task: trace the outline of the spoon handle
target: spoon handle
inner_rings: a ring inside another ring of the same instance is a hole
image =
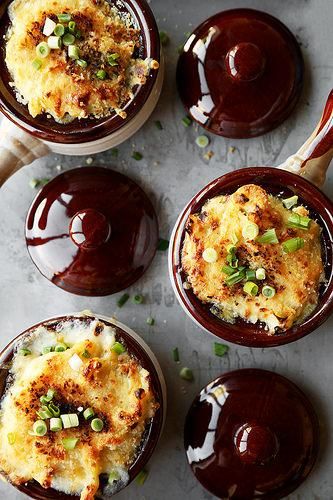
[[[321,118],[316,128],[312,134],[296,153],[290,157],[282,164],[277,168],[285,169],[300,175],[306,178],[314,184],[320,187],[324,184],[327,170],[333,156],[333,89],[329,95]]]
[[[36,159],[44,156],[50,153],[49,148],[41,141],[33,137],[22,130],[5,118],[3,118],[0,124],[0,187],[13,174],[22,167],[31,163]]]

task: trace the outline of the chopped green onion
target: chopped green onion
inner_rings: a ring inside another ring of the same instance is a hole
[[[197,137],[195,141],[197,146],[201,148],[205,148],[209,145],[210,141],[208,137],[205,135],[201,135]]]
[[[236,234],[234,233],[236,232],[232,232],[231,235],[231,237],[230,238],[234,246],[235,245],[238,243],[238,238]]]
[[[266,273],[264,268],[258,268],[255,273],[256,275],[256,279],[260,280],[264,280],[266,277]]]
[[[50,53],[50,49],[49,45],[45,42],[40,42],[36,47],[36,55],[42,58],[46,58]]]
[[[190,117],[186,116],[182,118],[182,122],[185,127],[189,127],[192,123],[192,121]]]
[[[160,238],[158,242],[157,250],[160,251],[164,251],[168,249],[169,247],[169,240],[168,240],[161,238]]]
[[[87,61],[86,61],[82,59],[78,59],[76,62],[76,64],[83,68],[86,68],[88,64]]]
[[[16,440],[16,434],[11,432],[7,434],[8,443],[11,445],[13,445],[14,444]]]
[[[59,407],[52,402],[48,405],[48,409],[50,413],[51,412],[53,417],[59,417],[60,415],[60,411]]]
[[[292,207],[298,203],[298,197],[299,196],[295,195],[289,198],[285,199],[282,200],[282,201],[285,207],[288,209],[292,208]]]
[[[144,300],[144,299],[143,295],[139,294],[135,295],[134,294],[133,300],[132,298],[133,303],[138,304],[142,304]]]
[[[62,343],[58,343],[55,347],[55,352],[62,352],[66,351],[68,347],[67,346],[66,344]]]
[[[110,150],[111,156],[116,157],[118,157],[119,150],[118,148],[114,148]]]
[[[160,120],[156,120],[155,123],[157,129],[162,130],[163,130],[163,128],[162,124]]]
[[[253,240],[258,236],[259,232],[259,227],[256,223],[250,222],[244,226],[242,230],[242,234],[244,239],[249,241]]]
[[[50,180],[49,178],[42,178],[36,179],[38,178],[34,178],[29,181],[29,186],[32,188],[38,188],[38,187],[46,185]]]
[[[53,399],[55,392],[53,389],[48,389],[47,394],[40,397],[40,400],[42,404],[45,404],[49,402]]]
[[[118,64],[117,59],[119,59],[120,55],[116,53],[112,53],[114,54],[108,55],[107,60],[109,65],[112,66],[117,66]]]
[[[98,72],[97,70],[96,77],[101,80],[105,80],[107,75],[106,71],[104,70],[99,70]]]
[[[98,418],[94,418],[91,422],[91,427],[95,432],[99,432],[103,430],[104,424],[102,420]]]
[[[222,272],[223,272],[229,276],[235,273],[235,268],[231,267],[233,266],[226,265],[222,267]]]
[[[142,486],[145,482],[148,476],[148,471],[144,469],[142,469],[137,476],[136,479],[137,484],[141,485]]]
[[[113,484],[111,483],[118,481],[120,478],[120,476],[118,472],[116,471],[112,471],[109,473],[108,482],[109,484]]]
[[[45,420],[50,419],[52,417],[52,413],[50,412],[46,406],[44,406],[45,409],[43,409],[36,411],[36,413],[40,419]]]
[[[246,272],[246,280],[248,281],[252,281],[250,280],[256,279],[256,272],[255,270],[247,269]]]
[[[305,242],[303,238],[297,237],[295,238],[289,239],[282,243],[283,250],[287,253],[291,253],[296,251],[302,248],[303,247]]]
[[[68,47],[73,45],[73,47],[74,47],[78,50],[73,44],[75,43],[75,37],[73,34],[69,33],[66,33],[62,40],[64,45]],[[76,58],[69,54],[69,58],[70,57],[77,59]]]
[[[69,58],[76,60],[79,59],[79,50],[77,46],[73,45],[68,45],[68,54]],[[106,74],[104,70],[101,70],[97,72],[97,74],[101,72],[102,71]],[[104,76],[103,80],[105,78]],[[71,36],[73,35],[68,35]]]
[[[76,39],[81,39],[82,34],[80,30],[76,30],[74,34]]]
[[[86,348],[82,353],[81,355],[86,358],[90,358],[91,357],[89,352]]]
[[[228,351],[229,350],[229,346],[227,346],[227,345],[215,342],[214,345],[214,351],[215,355],[221,357],[225,355]]]
[[[179,362],[180,358],[179,355],[179,351],[177,347],[175,348],[174,348],[172,352],[173,352],[173,359],[175,362]]]
[[[119,355],[125,352],[126,352],[126,348],[119,342],[115,342],[111,348],[113,352],[114,352]]]
[[[42,420],[37,420],[33,425],[33,431],[35,435],[40,436],[44,436],[47,432],[47,427],[46,423]]]
[[[150,317],[149,316],[146,320],[146,323],[151,326],[153,326],[155,322],[154,318]]]
[[[246,276],[245,270],[244,269],[240,270],[240,269],[226,279],[226,284],[229,286],[231,286],[242,281]]]
[[[203,259],[208,263],[214,263],[216,262],[218,258],[218,254],[216,250],[213,248],[209,247],[205,249],[202,254]]]
[[[287,223],[288,227],[296,228],[306,230],[308,230],[311,222],[311,219],[307,217],[303,216],[300,215],[296,213],[292,213],[289,217]]]
[[[76,414],[62,414],[61,416],[60,414],[61,421],[62,419],[63,426],[65,429],[79,426],[79,422],[78,415]]]
[[[272,229],[267,230],[262,234],[264,235],[259,236],[257,239],[258,242],[264,244],[272,244],[279,243],[279,241],[277,237],[275,229],[274,228]]]
[[[88,420],[94,416],[95,414],[93,409],[89,407],[85,411],[84,409],[83,416],[85,420]]]
[[[20,350],[19,348],[18,354],[22,356],[24,356],[31,355],[32,353],[29,349],[25,348],[21,348]]]
[[[67,13],[62,13],[57,15],[59,22],[64,23],[68,23],[71,19],[71,14]]]
[[[39,70],[40,69],[42,65],[42,61],[38,59],[34,59],[34,62],[33,60],[32,65],[35,70]]]
[[[52,19],[48,18],[46,18],[43,30],[43,34],[48,37],[49,36],[53,33],[56,26],[56,24]]]
[[[163,31],[160,31],[159,33],[160,41],[162,46],[166,46],[169,42],[169,37],[167,33]]]
[[[193,381],[194,378],[192,370],[186,367],[184,367],[180,370],[179,374],[182,379],[189,381]]]
[[[61,440],[64,448],[68,451],[74,450],[79,440],[78,438],[65,438]]]
[[[137,161],[140,161],[143,157],[143,155],[139,152],[135,152],[137,151],[133,152],[132,157],[134,159]]]
[[[117,302],[117,305],[119,308],[123,307],[123,306],[128,300],[130,296],[128,293],[123,294],[120,298],[119,298]]]
[[[47,346],[43,348],[42,353],[43,354],[47,354],[53,351],[54,351],[54,347],[52,346]]]
[[[273,287],[266,285],[262,287],[262,294],[267,298],[271,298],[275,295],[276,291]]]
[[[252,296],[256,296],[259,290],[257,284],[256,284],[253,282],[249,281],[245,283],[243,287],[244,292]]]
[[[232,245],[228,245],[227,248],[227,250],[228,254],[235,255],[237,249],[236,246]]]
[[[55,28],[54,29],[54,34],[55,36],[59,36],[60,37],[64,35],[65,31],[65,26],[64,28],[63,24],[57,24]]]
[[[50,431],[56,432],[62,430],[63,426],[62,427],[62,422],[61,418],[51,418],[50,421]]]
[[[238,260],[234,254],[229,253],[226,259],[230,267],[234,269],[234,270],[237,269],[239,261]]]
[[[68,28],[70,32],[74,33],[75,32],[76,24],[74,21],[70,21],[68,24]]]
[[[47,42],[50,49],[60,49],[62,45],[62,41],[61,37],[57,36],[50,36]]]

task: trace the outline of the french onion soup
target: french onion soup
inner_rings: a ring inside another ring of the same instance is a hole
[[[204,303],[208,304],[212,313],[225,321],[233,323],[239,318],[253,324],[260,322],[269,334],[282,332],[301,322],[312,313],[318,303],[319,285],[324,279],[321,242],[321,229],[317,222],[309,217],[309,212],[303,205],[298,203],[298,196],[293,196],[287,199],[272,195],[258,185],[249,184],[241,187],[233,194],[215,197],[207,201],[199,213],[191,214],[187,222],[181,261],[186,278],[183,287],[190,289]]]
[[[126,112],[124,108],[133,96],[133,90],[138,85],[144,85],[151,69],[157,69],[159,65],[155,60],[140,58],[141,34],[130,14],[118,9],[117,3],[112,4],[105,0],[13,0],[9,7],[10,24],[6,37],[6,64],[12,79],[11,84],[19,101],[27,106],[32,118],[43,113],[61,123],[67,123],[75,119],[90,118],[105,118],[115,113],[126,119]]]
[[[140,365],[140,361],[128,352],[126,346],[115,329],[94,318],[80,318],[70,317],[54,323],[46,323],[29,332],[15,349],[7,381],[7,387],[1,402],[0,439],[0,470],[15,486],[34,480],[45,488],[51,488],[67,494],[80,496],[81,500],[91,500],[101,493],[100,477],[106,477],[107,486],[102,491],[111,495],[129,482],[129,468],[136,459],[147,428],[159,406],[152,389],[149,372]]]

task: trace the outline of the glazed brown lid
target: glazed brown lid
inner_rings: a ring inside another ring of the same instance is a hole
[[[250,9],[236,9],[218,13],[201,24],[188,38],[178,62],[177,79],[180,96],[188,112],[194,120],[211,132],[225,137],[242,138],[257,136],[270,131],[282,122],[292,111],[301,93],[303,77],[303,60],[299,46],[295,38],[288,28],[277,19],[263,12]]]
[[[319,427],[317,417],[311,404],[305,395],[289,380],[272,372],[256,369],[244,369],[225,374],[206,386],[195,399],[186,418],[185,429],[185,447],[189,463],[196,477],[207,490],[219,498],[231,498],[236,500],[267,499],[279,499],[289,494],[303,482],[310,472],[317,458],[319,442]]]
[[[150,200],[139,186],[126,176],[109,169],[97,167],[82,167],[61,174],[46,185],[37,195],[30,208],[26,222],[26,242],[30,255],[40,272],[56,285],[67,291],[81,295],[100,296],[115,293],[131,285],[143,275],[153,258],[157,247],[158,237],[158,226],[156,214]]]

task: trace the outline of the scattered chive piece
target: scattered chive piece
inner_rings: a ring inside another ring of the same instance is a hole
[[[32,354],[30,350],[25,348],[21,348],[20,350],[19,348],[18,354],[24,356],[30,355]]]
[[[163,128],[162,124],[160,120],[156,120],[155,123],[155,124],[157,128],[157,129],[162,130],[163,130]]]
[[[16,440],[16,434],[11,432],[7,434],[8,443],[11,445],[13,445],[14,444]]]
[[[157,250],[162,251],[164,251],[168,249],[169,247],[169,240],[168,240],[161,238],[160,238],[158,242]]]
[[[74,34],[76,39],[81,39],[82,34],[80,30],[76,30]]]
[[[73,33],[75,32],[76,24],[74,21],[70,21],[68,25],[68,27],[69,31]]]
[[[139,294],[136,295],[135,294],[132,300],[134,304],[142,304],[144,300],[144,299],[143,295]]]
[[[50,431],[56,432],[62,430],[62,422],[61,418],[54,418],[54,417],[50,419]]]
[[[258,292],[259,288],[258,287],[254,282],[249,281],[245,283],[243,287],[244,292],[252,296],[256,296]]]
[[[244,239],[250,241],[254,240],[258,235],[259,233],[259,226],[255,223],[249,222],[244,226],[242,230],[242,234]]]
[[[123,294],[120,298],[119,298],[117,302],[117,305],[119,308],[123,307],[123,306],[128,300],[130,296],[128,293]]]
[[[89,351],[86,349],[84,349],[84,350],[81,355],[83,356],[81,357],[89,358],[91,357]]]
[[[120,56],[116,53],[114,53],[107,56],[108,65],[109,64],[111,66],[117,66],[118,64],[117,60],[118,60]]]
[[[91,427],[95,432],[99,432],[103,430],[104,424],[102,420],[98,418],[94,418],[91,422]]]
[[[101,80],[105,80],[105,79],[107,75],[105,70],[99,70],[98,72],[97,70],[96,77]]]
[[[38,188],[38,187],[46,185],[50,180],[49,178],[42,178],[36,179],[38,178],[34,178],[29,181],[29,186],[32,188]]]
[[[260,280],[264,280],[266,277],[266,273],[264,268],[258,268],[255,273],[256,277],[256,279]]]
[[[75,47],[73,44],[75,43],[75,36],[73,34],[69,33],[66,33],[62,40],[64,45],[69,47],[69,46],[73,45]],[[70,55],[69,53],[69,57],[73,57]]]
[[[44,436],[47,432],[47,427],[46,423],[42,420],[37,420],[33,425],[33,431],[35,435],[40,436]]]
[[[50,48],[47,42],[40,42],[36,47],[36,55],[42,58],[46,58],[50,53]]]
[[[276,233],[275,228],[267,230],[262,234],[264,235],[259,236],[257,239],[258,242],[264,244],[272,244],[279,243]]]
[[[214,263],[216,262],[218,258],[218,254],[214,248],[209,247],[205,249],[202,254],[203,259],[208,263]]]
[[[79,426],[79,422],[78,415],[73,413],[71,414],[64,414],[60,415],[61,421],[62,419],[63,426],[65,429]]]
[[[182,118],[182,122],[185,127],[189,127],[192,123],[192,121],[190,117],[186,116]]]
[[[214,351],[215,355],[221,357],[225,355],[228,351],[229,350],[229,346],[227,346],[227,345],[215,342],[214,345]]]
[[[63,343],[58,343],[55,347],[55,352],[63,352],[67,350],[67,345]]]
[[[55,392],[54,390],[50,389],[49,389],[46,395],[41,396],[40,399],[41,403],[44,404],[48,403],[49,402],[53,399]]]
[[[57,24],[54,29],[54,34],[55,36],[59,36],[59,37],[63,36],[65,32],[65,28],[63,24]]]
[[[48,409],[51,413],[53,417],[59,417],[60,415],[60,410],[58,406],[57,406],[52,402],[48,405]]]
[[[296,251],[300,249],[304,246],[304,239],[299,237],[297,237],[295,238],[289,239],[282,243],[283,250],[287,253],[291,253]]]
[[[242,281],[246,276],[245,270],[243,269],[238,269],[238,271],[237,271],[226,279],[226,284],[229,286],[231,286]]]
[[[143,155],[139,152],[135,151],[134,153],[133,151],[132,158],[135,159],[136,161],[140,161],[143,157]]]
[[[311,222],[311,219],[307,217],[303,216],[300,215],[296,213],[292,213],[289,217],[288,219],[287,226],[290,227],[299,229],[308,230]]]
[[[68,45],[68,54],[69,58],[76,60],[79,59],[79,50],[77,46],[73,45]],[[100,78],[103,79],[105,78],[106,74],[106,72],[104,70],[101,70],[97,72],[97,74],[101,73],[101,71],[103,71],[105,74],[104,78]],[[72,36],[71,34],[70,36]]]
[[[254,270],[247,269],[246,272],[246,280],[249,281],[253,281],[251,280],[256,279],[256,271]]]
[[[118,481],[120,478],[120,476],[118,472],[116,471],[112,471],[109,473],[108,482],[109,484],[113,484],[111,483]]]
[[[195,141],[197,146],[201,148],[205,148],[209,145],[210,141],[208,137],[205,135],[201,135],[197,137]]]
[[[40,419],[45,420],[50,419],[52,416],[52,414],[47,407],[48,406],[43,406],[41,410],[36,411],[36,413]]]
[[[67,13],[62,13],[57,15],[59,22],[63,23],[67,23],[67,22],[71,21],[71,14]]]
[[[32,63],[32,65],[35,70],[39,70],[40,69],[42,65],[42,61],[36,58]]]
[[[228,245],[227,247],[227,251],[229,254],[233,254],[233,255],[235,254],[237,249],[236,246],[232,245]]]
[[[50,49],[60,49],[62,45],[62,41],[61,37],[57,36],[50,36],[47,42]]]
[[[189,381],[193,381],[194,379],[193,373],[192,370],[186,367],[184,367],[180,370],[179,374],[182,379]]]
[[[118,157],[119,150],[118,148],[114,148],[109,152],[111,152],[111,156],[116,157]]]
[[[85,411],[84,409],[83,416],[85,420],[88,420],[94,416],[95,414],[93,409],[89,407]]]
[[[160,41],[162,46],[166,46],[169,42],[169,37],[167,33],[163,31],[160,31],[159,33]]]
[[[155,322],[154,318],[150,317],[149,316],[146,320],[146,323],[151,326],[153,326]]]
[[[115,353],[119,355],[125,352],[126,352],[126,347],[125,349],[124,345],[119,342],[115,342],[111,348]]]
[[[54,347],[52,346],[47,346],[43,348],[42,353],[43,354],[47,354],[53,351],[54,351]]]
[[[235,273],[235,269],[232,267],[228,265],[226,265],[222,267],[222,272],[223,272],[229,276]]]
[[[177,347],[175,348],[174,348],[172,352],[173,352],[173,359],[175,362],[179,362],[180,358],[179,355],[179,351]]]
[[[275,295],[276,291],[273,287],[266,285],[262,287],[262,293],[265,297],[270,298],[271,298]]]
[[[142,469],[137,476],[136,479],[137,485],[138,483],[141,487],[144,484],[148,476],[148,471],[146,469]]]
[[[282,201],[285,207],[288,209],[292,208],[292,207],[298,203],[298,197],[299,196],[295,195],[289,198],[285,199],[282,200]]]
[[[237,258],[234,254],[230,254],[229,252],[226,259],[229,265],[229,267],[233,268],[234,270],[238,268],[238,262],[239,262]]]
[[[75,449],[76,446],[79,440],[78,438],[65,438],[61,440],[64,448],[68,451]]]
[[[46,36],[50,36],[53,33],[56,26],[56,24],[52,19],[48,18],[46,18],[43,30],[43,34]]]
[[[76,64],[83,68],[86,68],[88,64],[87,61],[86,61],[82,59],[78,59],[76,62]]]

